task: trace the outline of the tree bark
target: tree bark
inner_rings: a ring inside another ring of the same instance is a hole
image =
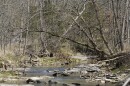
[[[27,21],[27,24],[25,37],[25,42],[23,52],[24,55],[25,53],[26,47],[28,43],[28,35],[29,25],[29,21]],[[27,15],[28,19],[30,17],[29,13],[30,15],[30,0],[27,0]]]
[[[124,50],[124,46],[125,38],[124,40],[125,34],[125,28],[127,28],[126,24],[127,25],[126,23],[127,19],[126,20],[127,16],[128,8],[129,4],[129,0],[127,0],[126,3],[125,11],[123,19],[123,24],[122,29],[121,33],[122,32],[121,36],[122,44],[122,51]]]
[[[41,30],[46,31],[45,26],[45,24],[43,14],[43,10],[42,10],[44,6],[44,4],[43,6],[44,0],[40,0],[39,2],[40,6],[40,10],[41,8],[40,13],[40,18]],[[46,34],[44,33],[40,33],[40,37],[42,48],[43,49],[47,50],[46,45]]]
[[[102,26],[98,15],[98,11],[96,7],[95,1],[93,0],[92,0],[92,4],[93,3],[96,15],[96,18],[98,22],[99,27],[98,31],[99,29],[100,35],[104,43],[110,54],[111,55],[113,55],[113,53],[111,49],[110,50],[110,46],[109,46],[107,41],[106,40],[102,30]]]
[[[75,22],[72,22],[68,28],[62,35],[61,37],[60,35],[60,37],[57,43],[56,47],[57,47],[62,39],[62,38],[63,37],[71,30],[73,25],[74,25]],[[84,4],[82,11],[80,12],[78,16],[74,18],[74,21],[77,21],[79,18],[84,12],[86,8],[87,2],[87,0]]]

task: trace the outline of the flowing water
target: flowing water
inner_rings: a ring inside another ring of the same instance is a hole
[[[68,86],[64,84],[66,84],[79,83],[80,85],[81,86],[96,86],[96,85],[101,83],[97,82],[93,82],[95,81],[91,82],[86,82],[85,79],[82,79],[78,76],[76,75],[74,76],[63,77],[59,76],[61,77],[56,77],[52,79],[50,80],[54,82],[59,82],[57,83],[47,84],[45,85],[44,82],[38,84],[34,84],[32,85],[38,86]],[[26,69],[26,71],[25,72],[27,77],[35,77],[39,76],[48,75],[49,76],[53,74],[53,70],[54,71],[64,71],[64,68],[61,67],[55,68],[43,67],[45,68],[32,68]],[[99,85],[102,86],[116,86],[114,84],[108,83],[104,85]],[[15,84],[26,84],[25,81],[23,82],[15,82]],[[48,71],[52,71],[52,72],[48,72]],[[75,85],[73,86],[77,86],[79,85]],[[11,84],[10,82],[9,84]]]
[[[95,81],[91,82],[86,82],[85,79],[82,79],[77,75],[73,76],[63,77],[59,76],[61,77],[56,77],[53,79],[51,80],[54,82],[59,82],[62,84],[51,84],[48,86],[64,86],[63,83],[71,84],[72,83],[80,83],[80,86],[96,86],[96,85],[101,83],[97,82],[93,82]],[[30,76],[28,77],[33,76],[41,76],[46,75],[50,75],[54,72],[47,72],[50,71],[64,71],[65,68],[60,67],[56,68],[48,68],[44,67],[46,68],[31,68],[30,70],[26,71],[27,76]],[[106,85],[100,85],[103,86],[114,86],[114,84],[108,83],[104,84]],[[42,82],[41,84],[35,84],[35,86],[44,86]]]

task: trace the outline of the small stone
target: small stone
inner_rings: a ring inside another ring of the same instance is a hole
[[[35,81],[31,79],[29,79],[25,82],[28,83],[26,84],[35,83]]]
[[[38,84],[42,82],[40,80],[36,80],[36,84],[37,82]]]
[[[74,84],[76,86],[80,86],[80,84],[78,83],[71,83]]]

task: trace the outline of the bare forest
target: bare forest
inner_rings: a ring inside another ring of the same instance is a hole
[[[35,67],[53,66],[54,67],[58,66],[63,67],[73,67],[80,64],[94,64],[98,65],[104,64],[101,66],[106,68],[104,70],[114,72],[118,70],[123,71],[130,67],[129,60],[130,62],[130,0],[0,0],[0,67],[2,71],[8,71],[13,75],[17,74],[15,69],[20,67],[24,68],[23,76],[24,76],[26,68]],[[2,76],[6,74],[2,72]],[[72,84],[79,84],[77,83],[70,83]],[[16,73],[12,74],[12,71]],[[43,86],[42,84],[37,86]],[[113,86],[112,84],[107,86]],[[61,85],[55,85],[58,86],[63,86]],[[65,86],[70,86],[68,85],[62,85]],[[96,86],[101,86],[99,85],[93,85]],[[80,85],[73,85],[78,86]],[[81,60],[84,59],[86,60]]]

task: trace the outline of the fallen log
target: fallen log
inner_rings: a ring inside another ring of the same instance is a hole
[[[126,53],[120,53],[106,58],[110,58],[111,59],[103,60],[102,60],[97,63],[98,65],[104,63],[105,63],[105,66],[112,66],[116,68],[119,68],[120,66],[129,64],[130,59],[129,56],[130,58],[130,53],[128,52]]]

